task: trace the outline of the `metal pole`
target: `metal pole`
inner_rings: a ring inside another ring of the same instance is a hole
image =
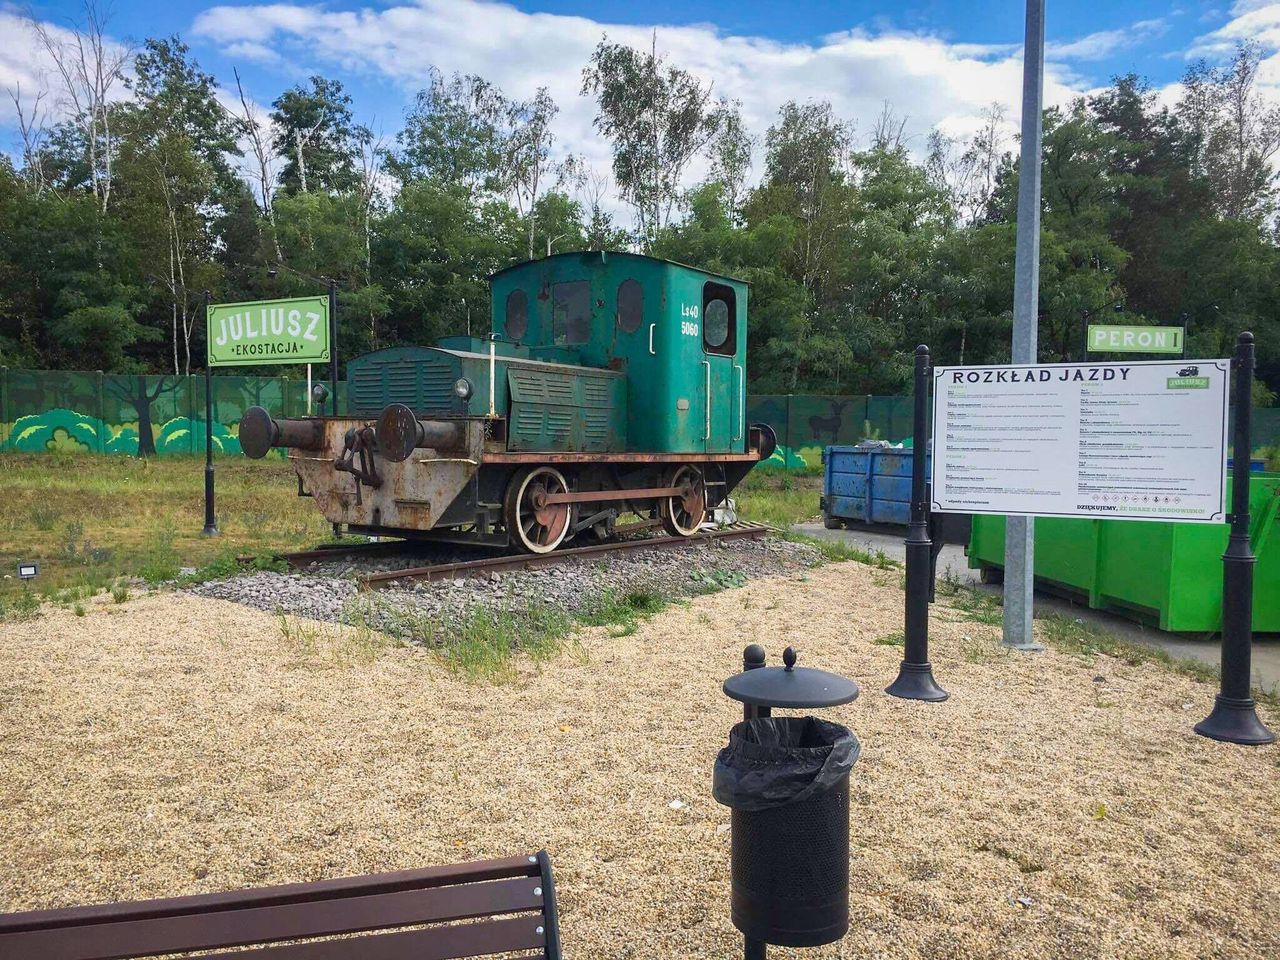
[[[1037,363],[1038,290],[1040,242],[1043,64],[1045,0],[1027,0],[1024,48],[1024,68],[1022,102],[1022,127],[1016,248],[1012,363]],[[1006,517],[1003,643],[1012,648],[1032,651],[1044,649],[1033,641],[1034,521],[1031,517]]]
[[[766,652],[763,647],[757,644],[750,644],[743,650],[743,671],[761,668],[766,665]],[[766,960],[768,946],[763,942],[744,935],[743,960]],[[771,707],[743,704],[744,720],[748,721],[761,717],[771,716]]]
[[[905,636],[904,655],[898,676],[885,692],[894,697],[935,702],[946,700],[950,695],[935,682],[928,657],[929,600],[932,575],[932,552],[928,526],[928,503],[926,498],[925,463],[927,452],[927,421],[930,357],[928,346],[919,345],[915,352],[912,478],[910,524],[905,542],[906,558]]]
[[[1249,492],[1250,484],[1252,383],[1255,365],[1255,347],[1253,334],[1245,331],[1238,338],[1233,366],[1236,371],[1235,419],[1233,441],[1232,495],[1229,542],[1223,558],[1223,579],[1221,669],[1220,691],[1211,714],[1194,728],[1196,732],[1209,738],[1239,744],[1260,745],[1272,742],[1277,738],[1257,717],[1255,701],[1251,695],[1251,658],[1253,587],[1255,557],[1252,551],[1249,533]]]
[[[205,521],[202,533],[205,536],[217,536],[219,532],[216,525],[215,506],[215,476],[213,460],[213,402],[212,365],[210,361],[208,346],[206,346],[205,387],[205,398],[206,428],[205,432],[206,448],[205,481]],[[211,292],[206,291],[205,297],[206,307],[206,340],[209,336],[209,318],[212,308]]]
[[[338,325],[337,302],[337,283],[335,279],[329,277],[328,286],[330,333],[330,366],[331,384],[330,415],[337,417],[339,410],[339,392]],[[341,525],[335,521],[332,525],[332,534],[335,539],[340,539],[342,535]]]
[[[9,410],[8,367],[0,364],[0,424],[10,424]],[[11,432],[4,435],[0,448],[7,448],[12,441]],[[100,419],[105,421],[105,417],[100,415]]]
[[[329,278],[328,285],[330,336],[330,359],[332,398],[330,408],[332,415],[336,416],[339,410],[338,401],[339,392],[338,387],[339,368],[338,347],[337,285],[336,280]]]

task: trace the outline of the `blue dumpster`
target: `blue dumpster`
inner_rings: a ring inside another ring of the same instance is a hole
[[[908,447],[830,445],[823,450],[824,478],[823,491],[820,503],[825,527],[834,530],[851,522],[907,525],[910,519],[911,476],[914,452]],[[930,466],[926,452],[926,473]]]

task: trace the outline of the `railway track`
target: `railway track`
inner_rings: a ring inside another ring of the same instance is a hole
[[[590,559],[597,556],[654,549],[663,550],[676,549],[717,540],[760,538],[770,531],[767,526],[753,523],[738,523],[721,529],[702,532],[689,537],[664,536],[621,540],[582,547],[562,549],[545,554],[517,554],[433,564],[365,574],[356,579],[362,589],[379,589],[401,581],[432,581],[463,578],[559,564],[573,559]],[[383,541],[375,543],[327,546],[312,550],[278,554],[279,558],[296,568],[303,568],[312,563],[338,559],[374,558],[419,550],[424,551],[435,545],[428,542]]]

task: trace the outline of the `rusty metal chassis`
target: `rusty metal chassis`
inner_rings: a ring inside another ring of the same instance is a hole
[[[622,514],[633,513],[642,519],[636,527],[656,524],[656,500],[689,493],[684,487],[653,484],[663,479],[664,467],[685,464],[703,466],[707,473],[707,506],[716,507],[759,459],[759,452],[706,454],[701,452],[655,453],[514,452],[493,448],[503,441],[494,431],[495,421],[485,421],[482,435],[467,431],[473,472],[454,500],[437,511],[430,528],[408,527],[384,522],[344,524],[352,532],[459,543],[508,546],[507,533],[501,529],[501,492],[514,472],[527,466],[580,467],[569,474],[571,486],[581,478],[597,488],[550,495],[547,502],[601,506],[589,516],[577,515],[574,534],[601,522],[612,523]],[[330,450],[339,450],[337,458],[305,456],[302,451],[292,449],[290,458],[301,468],[301,461],[328,461],[336,472],[351,474],[354,503],[360,506],[362,485],[376,491],[385,480],[378,468],[377,442],[369,423],[358,417],[320,417]],[[305,488],[299,469],[299,496],[315,493]],[[435,462],[458,462],[457,455],[446,457]],[[428,460],[435,459],[433,451],[420,451]],[[627,487],[627,476],[639,485]],[[405,509],[409,501],[396,501]]]
[[[640,472],[653,476],[651,471],[667,465],[689,464],[720,467],[724,472],[710,471],[707,480],[707,508],[717,506],[757,461],[756,455],[658,454],[566,454],[546,453],[516,454],[487,452],[468,488],[473,498],[468,505],[454,504],[436,527],[430,530],[350,524],[346,528],[353,533],[401,537],[415,540],[499,547],[510,546],[508,535],[501,528],[501,492],[515,471],[528,465],[579,466],[598,474],[596,482],[613,481],[614,487],[550,495],[547,502],[598,505],[603,509],[588,515],[580,514],[574,525],[574,535],[601,522],[611,522],[630,512],[641,519],[625,525],[628,530],[657,526],[656,502],[665,497],[686,495],[686,489],[676,486],[625,486],[625,475]],[[578,477],[570,475],[570,484]]]

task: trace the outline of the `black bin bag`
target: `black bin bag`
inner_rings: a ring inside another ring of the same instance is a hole
[[[729,745],[717,756],[713,778],[714,798],[732,809],[732,920],[746,936],[767,943],[788,946],[815,946],[839,940],[848,930],[849,824],[849,775],[860,751],[860,743],[847,727],[814,717],[767,717],[742,722],[731,728]]]

